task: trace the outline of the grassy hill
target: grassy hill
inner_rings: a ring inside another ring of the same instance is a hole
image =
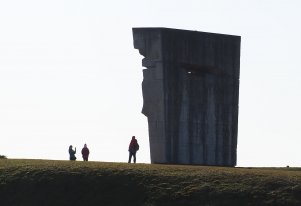
[[[22,160],[0,159],[0,206],[50,206],[73,205],[89,206],[130,205],[153,206],[202,205],[206,206],[227,205],[301,205],[301,168],[233,168],[198,166],[160,165],[115,163],[93,162],[82,162],[39,160]]]

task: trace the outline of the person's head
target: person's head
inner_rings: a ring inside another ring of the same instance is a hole
[[[69,149],[72,149],[72,145],[71,146],[70,144]]]
[[[132,140],[135,139],[135,136],[132,136]]]
[[[87,144],[84,144],[85,149],[87,146]]]

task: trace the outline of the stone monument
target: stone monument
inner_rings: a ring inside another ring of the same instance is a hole
[[[142,112],[148,119],[151,159],[152,163],[209,165],[224,166],[236,166],[238,115],[240,56],[240,36],[236,36],[202,32],[163,28],[133,28],[134,48],[138,49],[143,57],[141,65],[147,68],[143,70],[143,78],[142,86],[144,102]]]

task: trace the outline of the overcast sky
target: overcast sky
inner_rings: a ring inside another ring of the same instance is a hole
[[[133,48],[132,27],[163,27],[237,35],[241,36],[241,55],[238,146],[238,166],[301,166],[301,129],[300,125],[301,111],[301,29],[300,25],[301,13],[301,2],[297,0],[185,0],[131,0],[127,1],[75,0],[0,0],[0,154],[13,158],[55,159],[64,160],[68,159],[68,146],[71,144],[80,150],[85,142],[91,150],[90,159],[96,161],[126,162],[128,157],[127,148],[132,135],[136,135],[140,146],[137,156],[137,162],[150,163],[147,119],[141,112],[143,103],[141,84],[143,78],[141,61],[143,57]],[[78,160],[82,158],[77,154]]]

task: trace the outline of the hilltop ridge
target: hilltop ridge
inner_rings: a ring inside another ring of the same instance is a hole
[[[70,205],[74,206],[79,205],[107,205],[141,205],[145,206],[194,205],[283,205],[301,205],[301,168],[243,168],[173,165],[137,164],[98,162],[80,162],[45,160],[24,160],[0,159],[0,197],[2,206],[12,206],[16,205],[29,206],[39,205],[48,206]]]

